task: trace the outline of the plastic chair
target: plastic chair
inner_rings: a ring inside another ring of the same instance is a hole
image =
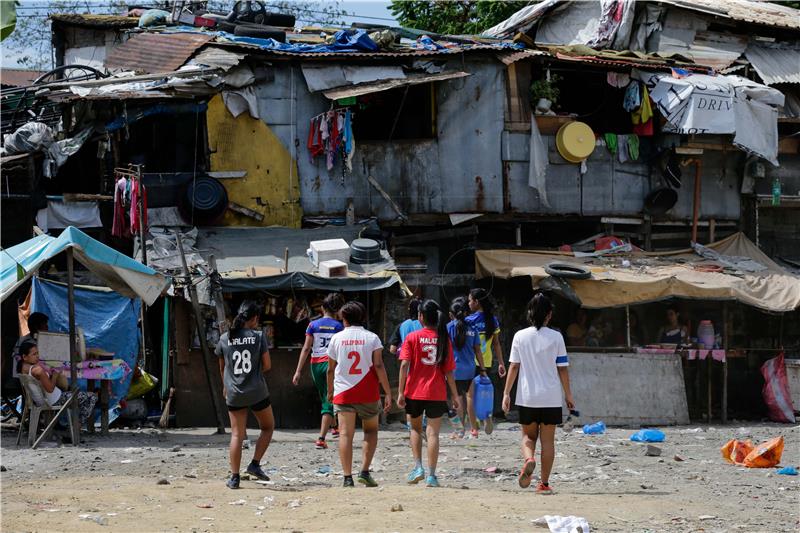
[[[26,421],[28,425],[28,445],[32,447],[36,439],[40,418],[43,413],[54,413],[60,410],[61,406],[52,406],[47,403],[45,394],[39,381],[33,376],[20,374],[19,378],[23,386],[25,403],[21,422],[20,422],[16,445],[19,446],[24,425]],[[70,434],[72,434],[72,416],[67,416],[70,429]]]

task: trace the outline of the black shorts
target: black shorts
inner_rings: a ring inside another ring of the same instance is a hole
[[[557,425],[562,423],[562,407],[531,408],[531,407],[518,406],[519,418],[519,423],[522,425],[527,425],[534,423],[549,425]]]
[[[269,395],[262,400],[250,406],[233,406],[227,405],[228,412],[232,412],[237,411],[244,409],[249,409],[255,412],[260,411],[267,408],[271,406],[271,400]]]
[[[472,379],[465,380],[455,380],[456,386],[457,391],[459,395],[463,395],[467,393],[469,389],[472,384]]]
[[[424,413],[428,418],[434,419],[443,416],[448,410],[448,406],[446,401],[417,400],[406,398],[406,405],[405,409],[407,414],[413,418],[416,418],[420,416]]]

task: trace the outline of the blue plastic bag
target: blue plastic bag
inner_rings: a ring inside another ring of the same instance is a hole
[[[665,434],[659,430],[651,429],[642,429],[632,435],[630,438],[631,441],[642,442],[663,442],[665,439]]]
[[[601,434],[605,433],[606,427],[603,421],[600,421],[593,424],[588,424],[583,426],[583,433],[591,435],[596,434]]]
[[[474,389],[474,409],[477,420],[484,420],[490,417],[493,413],[494,399],[494,391],[492,383],[489,377],[484,375],[478,375],[473,379]]]
[[[777,471],[777,474],[786,475],[790,475],[794,476],[798,475],[798,471],[795,467],[789,466],[787,466],[782,468]]]

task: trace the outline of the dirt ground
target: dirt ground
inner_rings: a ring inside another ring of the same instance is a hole
[[[228,473],[226,436],[214,435],[212,429],[112,431],[110,437],[88,436],[78,448],[50,443],[36,451],[14,447],[15,432],[2,431],[1,531],[236,531],[259,530],[314,531],[547,531],[532,522],[545,514],[585,516],[593,531],[718,531],[771,532],[800,530],[800,477],[777,475],[775,469],[746,469],[723,463],[718,448],[732,436],[760,442],[781,434],[787,439],[782,465],[800,465],[800,426],[736,423],[724,427],[694,426],[666,428],[661,457],[645,456],[645,445],[630,442],[631,429],[609,429],[605,435],[590,436],[558,429],[556,462],[551,482],[556,494],[546,497],[518,487],[515,474],[519,466],[519,425],[499,422],[493,435],[455,441],[443,437],[439,470],[441,489],[405,485],[404,478],[411,464],[407,433],[397,422],[382,430],[373,470],[380,488],[341,489],[341,475],[335,441],[328,450],[314,450],[312,431],[277,431],[264,463],[273,480],[267,485],[244,479],[240,491],[228,490],[223,483]],[[243,462],[248,461],[252,450],[244,450]],[[360,458],[360,441],[354,454]],[[403,511],[391,511],[397,503]]]

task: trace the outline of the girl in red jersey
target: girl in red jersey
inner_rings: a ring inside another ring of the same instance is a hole
[[[447,316],[435,301],[427,300],[419,307],[419,319],[424,328],[408,334],[404,340],[399,358],[401,362],[399,380],[398,406],[405,409],[410,418],[411,430],[411,447],[415,462],[414,468],[407,478],[408,483],[415,484],[424,478],[428,487],[439,487],[436,472],[439,450],[439,435],[442,417],[448,410],[447,399],[447,390],[449,386],[454,409],[459,409],[459,399],[453,374],[455,363],[447,329]],[[427,449],[429,473],[426,479],[422,464],[422,414],[427,415]]]

